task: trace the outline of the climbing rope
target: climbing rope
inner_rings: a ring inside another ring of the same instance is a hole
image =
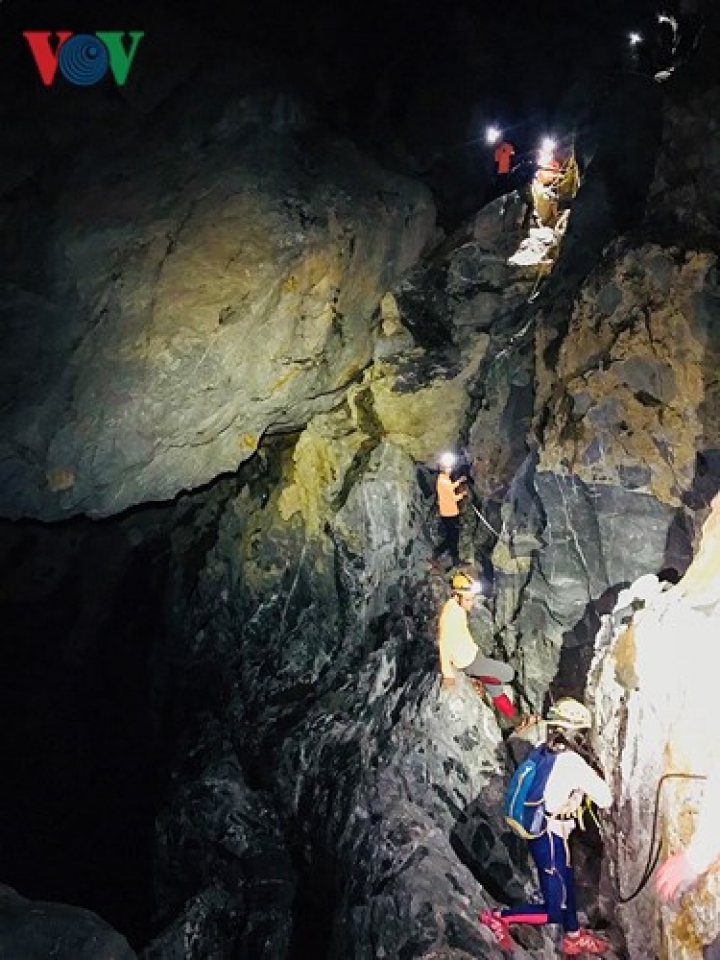
[[[618,883],[615,892],[619,903],[624,904],[628,903],[637,897],[647,884],[655,869],[659,860],[662,848],[662,840],[658,841],[657,849],[655,849],[659,816],[659,804],[661,790],[664,782],[669,779],[680,779],[707,780],[706,776],[694,774],[676,773],[663,774],[659,781],[656,792],[652,830],[647,863],[641,879],[633,893],[626,897],[621,894]]]
[[[471,506],[473,510],[477,516],[482,522],[485,526],[496,538],[500,539],[501,535],[485,518],[478,508],[471,502]]]

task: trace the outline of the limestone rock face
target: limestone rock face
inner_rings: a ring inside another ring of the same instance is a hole
[[[523,235],[522,224],[525,206],[516,192],[487,205],[467,224],[438,247],[402,280],[395,289],[396,300],[403,323],[423,345],[441,346],[452,341],[462,347],[480,332],[501,331],[508,326],[516,311],[531,294],[537,278],[537,270],[510,264],[507,259],[516,251]]]
[[[462,350],[448,356],[424,354],[421,350],[395,358],[391,362],[376,364],[367,375],[375,413],[384,432],[390,441],[418,461],[433,463],[444,449],[455,447],[462,431],[468,405],[468,392],[479,372],[480,366],[487,353],[488,336],[477,333]]]
[[[700,251],[683,252],[650,244],[631,249],[619,243],[608,250],[606,259],[582,286],[565,318],[545,307],[537,318],[535,418],[543,440],[533,439],[532,465],[516,475],[506,500],[504,538],[494,549],[499,576],[498,611],[502,622],[514,621],[506,637],[507,651],[523,660],[525,690],[535,704],[563,652],[567,661],[576,660],[575,683],[580,681],[598,621],[597,608],[610,588],[630,582],[643,573],[673,566],[682,573],[691,557],[683,517],[685,501],[697,482],[697,452],[719,446],[716,371],[719,357],[716,328],[717,266],[714,254]]]
[[[569,326],[551,367],[543,350],[547,342],[541,335],[539,349],[541,399],[545,393],[547,422],[539,468],[571,473],[586,483],[603,483],[647,493],[664,502],[676,506],[683,491],[692,486],[697,446],[717,446],[716,425],[706,412],[716,408],[713,398],[716,390],[715,375],[719,344],[712,319],[718,298],[716,260],[711,254],[680,252],[648,246],[627,252],[621,250],[584,287],[572,313]]]
[[[123,937],[91,911],[62,904],[27,900],[20,896],[10,887],[0,885],[0,956],[29,960],[46,960],[51,956],[66,960],[132,960],[137,956]]]
[[[541,707],[549,677],[555,676],[563,652],[566,658],[581,657],[574,672],[574,681],[582,686],[583,664],[586,670],[597,621],[596,606],[615,585],[629,582],[649,570],[657,570],[666,565],[666,544],[675,513],[649,496],[628,492],[619,487],[583,484],[579,479],[542,471],[534,477],[532,501],[518,501],[510,522],[519,529],[509,531],[507,548],[511,557],[524,556],[526,543],[532,560],[524,569],[509,569],[501,561],[499,586],[500,602],[516,612],[506,640],[508,653],[520,667],[524,688],[534,706]],[[542,521],[535,529],[536,537],[530,541],[522,529],[523,513],[537,508]]]
[[[142,150],[96,167],[79,163],[47,230],[44,295],[6,284],[3,293],[2,407],[1,514],[52,519],[79,512],[104,516],[141,502],[170,498],[235,468],[256,451],[262,435],[302,428],[314,413],[331,408],[372,359],[376,309],[383,291],[415,260],[434,228],[434,209],[427,191],[363,161],[349,146],[327,140],[311,162],[290,134],[219,123],[208,132],[209,142],[180,151],[156,142],[145,143]]]
[[[650,597],[627,625],[606,616],[596,641],[596,654],[588,683],[595,702],[598,749],[604,767],[612,777],[616,805],[603,827],[607,856],[604,896],[608,903],[618,897],[618,876],[622,885],[619,896],[630,897],[641,883],[661,841],[664,857],[687,846],[694,833],[706,786],[697,776],[720,776],[716,738],[720,717],[716,685],[718,652],[718,546],[716,530],[706,524],[701,549],[680,584]],[[631,960],[652,960],[659,956],[693,960],[720,935],[717,901],[720,896],[720,877],[712,872],[697,887],[672,904],[661,904],[654,890],[654,877],[632,901],[615,908]]]

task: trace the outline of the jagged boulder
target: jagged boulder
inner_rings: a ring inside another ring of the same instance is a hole
[[[317,149],[301,152],[293,132],[221,120],[181,150],[150,135],[142,150],[94,165],[87,158],[67,185],[47,231],[43,295],[6,282],[3,288],[2,425],[0,514],[51,519],[76,513],[107,516],[136,503],[166,499],[235,468],[255,452],[263,435],[300,429],[314,414],[333,407],[372,359],[376,310],[382,293],[412,264],[434,230],[434,206],[425,189],[368,163],[350,146],[313,132]]]

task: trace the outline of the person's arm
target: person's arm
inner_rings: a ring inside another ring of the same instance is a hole
[[[686,853],[688,859],[698,874],[702,875],[712,868],[720,857],[720,774],[716,774],[708,779],[699,813],[697,827],[690,843],[687,848]]]
[[[443,679],[443,686],[454,686],[455,678],[451,654],[452,646],[450,642],[449,632],[450,626],[448,622],[450,615],[447,603],[441,614],[438,624],[438,644],[440,667]]]
[[[573,775],[576,780],[576,789],[580,790],[585,794],[601,809],[608,809],[612,803],[612,796],[609,786],[589,764],[576,753],[572,753]]]
[[[441,671],[443,678],[443,686],[450,686],[454,685],[455,677],[450,654],[448,647],[447,641],[441,640],[439,644],[439,654]]]
[[[457,487],[464,483],[464,478],[461,478],[456,481],[451,481],[454,496],[456,501],[458,501],[465,497],[467,493],[466,489],[462,489],[458,494],[457,491]]]
[[[699,813],[697,826],[692,839],[687,848],[670,856],[658,871],[656,882],[657,892],[663,900],[670,900],[694,886],[704,874],[720,866],[720,771],[708,779]]]

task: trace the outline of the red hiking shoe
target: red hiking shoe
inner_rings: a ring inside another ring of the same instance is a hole
[[[562,950],[566,955],[575,956],[584,954],[601,955],[608,951],[610,947],[609,942],[585,929],[580,929],[576,935],[565,934],[562,943]]]
[[[516,949],[517,945],[512,939],[509,933],[509,925],[502,917],[499,911],[495,910],[491,911],[487,910],[480,915],[480,920],[482,924],[488,927],[495,937],[496,941],[503,951],[512,952]]]

